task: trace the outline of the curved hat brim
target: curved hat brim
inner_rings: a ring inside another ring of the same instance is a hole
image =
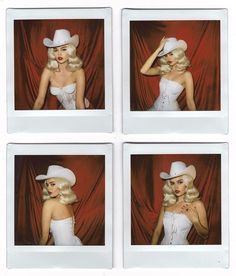
[[[192,177],[193,179],[193,181],[196,177],[196,170],[194,166],[192,165],[189,166],[184,170],[177,174],[173,175],[171,175],[165,172],[161,172],[160,175],[161,178],[165,180],[168,180],[173,178],[178,177],[182,175],[188,175]]]
[[[52,176],[43,175],[39,175],[34,178],[37,180],[45,180],[50,178]]]
[[[180,48],[184,50],[185,52],[187,49],[187,43],[183,40],[178,40],[177,43],[167,50],[165,50],[165,46],[163,50],[159,52],[158,57],[161,57],[165,55],[178,48]]]
[[[69,180],[69,182],[71,186],[75,185],[76,181],[75,175],[73,174],[67,173],[69,174],[65,173],[61,174],[57,173],[53,174],[47,175],[39,175],[35,177],[36,180],[41,181],[46,180],[50,178],[57,178],[57,177],[66,179],[68,182]]]
[[[52,40],[48,38],[44,38],[43,43],[46,47],[51,48],[53,48],[68,44],[73,44],[76,48],[79,44],[79,36],[76,34],[74,35],[69,39],[67,41],[63,41],[62,43],[62,41],[57,43],[52,41]]]

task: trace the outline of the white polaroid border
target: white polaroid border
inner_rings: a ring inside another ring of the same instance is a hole
[[[112,144],[8,144],[7,149],[7,203],[7,268],[47,268],[51,267],[70,268],[112,268]],[[105,155],[105,246],[16,246],[14,243],[14,202],[15,168],[15,156],[19,155]]]
[[[229,234],[228,185],[228,143],[214,143],[192,144],[127,144],[123,144],[124,156],[123,162],[124,178],[124,262],[124,266],[127,267],[220,267],[227,268],[229,264]],[[160,154],[221,154],[221,215],[222,223],[221,227],[222,241],[221,245],[181,245],[175,246],[137,245],[131,245],[131,155],[136,154]]]
[[[227,54],[228,50],[227,37],[227,9],[181,9],[143,9],[137,10],[133,9],[124,9],[122,12],[122,43],[123,55],[122,53],[123,69],[123,133],[164,133],[169,132],[176,133],[183,133],[187,132],[196,133],[222,133],[226,134],[228,131],[228,75]],[[139,21],[176,20],[220,20],[220,51],[221,59],[220,63],[221,89],[221,111],[186,111],[182,112],[176,111],[164,111],[160,112],[146,111],[131,111],[130,108],[130,27],[130,21]]]
[[[7,61],[7,95],[8,133],[21,132],[112,132],[113,127],[112,110],[112,55],[111,12],[111,8],[64,8],[42,9],[15,9],[11,8],[7,10]],[[104,19],[104,51],[105,89],[105,110],[100,110],[96,109],[92,110],[27,110],[15,110],[15,99],[14,95],[15,91],[14,78],[14,20],[23,20],[26,19],[43,19]]]

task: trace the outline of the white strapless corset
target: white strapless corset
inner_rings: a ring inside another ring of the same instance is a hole
[[[149,110],[150,111],[179,111],[180,109],[177,100],[178,97],[184,89],[184,87],[179,83],[175,81],[166,79],[167,78],[162,77],[159,84],[160,90],[160,94],[158,98],[155,101],[153,105]]]
[[[82,243],[80,239],[76,236],[74,234],[74,224],[75,224],[73,216],[68,218],[60,220],[51,220],[50,227],[50,231],[54,239],[54,244],[60,246],[78,246],[82,245]]]
[[[55,96],[56,96],[59,101],[65,109],[69,110],[73,110],[76,109],[75,99],[76,83],[72,83],[62,87],[56,87],[50,86],[50,93]]]
[[[187,236],[192,226],[192,222],[189,219],[185,214],[167,211],[165,211],[163,219],[164,229],[164,237],[161,243],[161,245],[185,245],[189,244],[187,240]]]

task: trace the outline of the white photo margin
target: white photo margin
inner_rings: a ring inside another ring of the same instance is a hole
[[[7,99],[8,133],[21,132],[112,132],[113,127],[112,110],[112,53],[111,12],[111,8],[64,8],[42,9],[29,9],[9,8],[6,13],[7,21],[7,69]],[[57,110],[15,110],[15,99],[14,70],[14,20],[30,20],[58,19],[104,19],[104,55],[105,85],[105,109],[103,110]]]
[[[122,39],[123,87],[123,132],[128,134],[129,133],[184,133],[188,132],[193,133],[228,133],[228,67],[227,54],[228,50],[227,37],[227,9],[141,9],[123,9],[122,14]],[[221,103],[221,111],[186,111],[182,112],[178,111],[164,111],[160,112],[146,111],[130,111],[130,54],[130,21],[139,21],[179,20],[220,20],[220,63],[221,95],[220,99]]]
[[[7,268],[47,268],[51,267],[70,268],[112,268],[112,144],[25,144],[8,144],[7,149],[7,234]],[[14,243],[14,230],[15,224],[14,217],[14,204],[15,168],[15,156],[19,155],[105,155],[105,246],[16,246]]]
[[[124,201],[124,267],[220,267],[227,268],[229,265],[229,214],[228,201],[229,197],[228,190],[228,143],[204,143],[194,144],[174,143],[166,144],[162,143],[158,144],[139,144],[125,143],[123,146],[124,154],[123,159],[123,168],[124,172],[123,177]],[[131,156],[136,154],[159,154],[157,155],[166,154],[221,154],[221,219],[222,223],[221,228],[221,245],[181,245],[175,246],[137,245],[131,245]]]

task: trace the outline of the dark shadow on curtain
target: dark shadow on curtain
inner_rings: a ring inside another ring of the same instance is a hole
[[[194,82],[195,96],[194,95],[197,110],[208,111],[213,111],[220,110],[220,21],[206,21],[202,20],[196,21],[132,21],[130,24],[130,83],[131,111],[144,111],[151,107],[159,94],[159,76],[145,76],[140,73],[140,69],[149,56],[155,51],[159,44],[160,40],[164,37],[174,37],[185,40],[188,44],[188,48],[186,54],[190,60],[191,66],[188,70],[192,73]],[[178,99],[181,110],[187,110],[186,106],[185,91],[183,91]],[[153,66],[158,65],[157,60]]]
[[[72,205],[74,210],[75,220],[75,233],[82,241],[84,245],[105,245],[105,157],[102,155],[76,155],[72,156],[16,156],[15,159],[15,212],[15,245],[38,245],[41,233],[41,228],[42,192],[42,185],[34,179],[38,174],[46,174],[49,165],[60,165],[70,169],[76,174],[76,184],[72,188],[78,197],[78,201]]]
[[[68,29],[72,35],[78,34],[80,39],[79,45],[77,49],[77,53],[83,61],[83,69],[85,70],[86,80],[85,96],[90,101],[92,109],[104,109],[105,103],[104,59],[104,19],[80,19],[76,20],[14,20],[14,39],[15,93],[15,110],[31,110],[38,93],[40,78],[42,72],[47,62],[47,48],[42,44],[45,37],[52,39],[56,29]],[[46,100],[43,109],[50,110],[59,109],[58,100],[48,91]]]
[[[197,154],[185,155],[186,154],[177,155],[171,154],[169,155],[132,155],[131,160],[131,235],[132,245],[150,245],[153,233],[158,219],[163,197],[162,188],[164,183],[160,178],[160,172],[170,172],[170,166],[172,161],[182,161],[189,165],[194,165],[197,172],[197,176],[194,183],[200,193],[200,198],[203,202],[206,209],[209,227],[209,237],[205,240],[200,237],[196,232],[194,228],[192,228],[188,236],[188,240],[190,244],[221,244],[221,156],[217,154]]]

